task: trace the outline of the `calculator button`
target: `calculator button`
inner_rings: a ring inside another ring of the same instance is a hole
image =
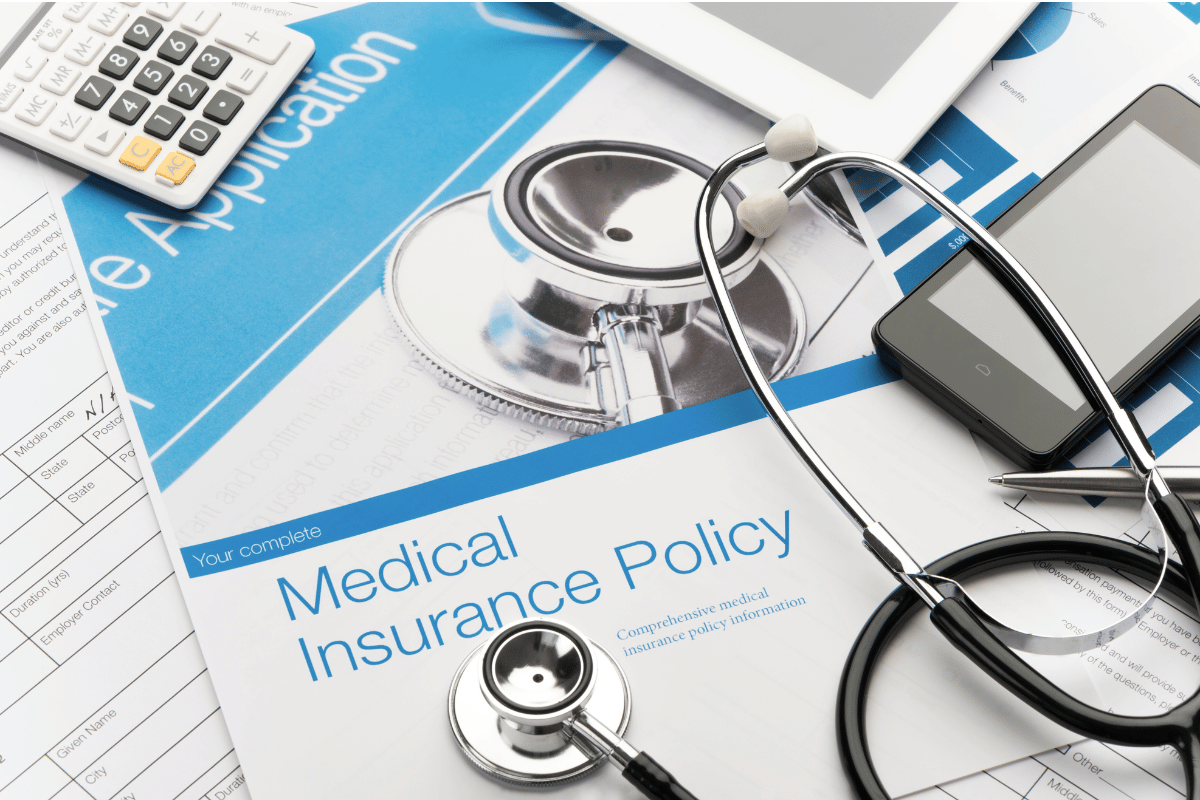
[[[196,45],[196,39],[184,33],[176,31],[170,34],[158,51],[158,57],[173,64],[179,65],[183,63],[193,51]]]
[[[94,5],[92,2],[76,2],[65,4],[63,11],[63,17],[71,22],[81,22]]]
[[[99,7],[89,20],[88,27],[97,32],[107,36],[115,33],[128,18],[129,13],[118,5],[105,4]]]
[[[0,88],[0,112],[8,111],[20,96],[23,91],[23,87],[12,81],[6,81]]]
[[[92,110],[98,110],[108,99],[114,90],[114,84],[97,76],[90,76],[76,94],[74,99],[76,103]]]
[[[180,125],[184,120],[184,115],[180,112],[167,106],[160,106],[155,109],[143,130],[159,139],[167,140],[171,138]]]
[[[88,124],[91,120],[91,116],[71,106],[66,106],[49,126],[52,133],[69,141],[74,141]]]
[[[136,135],[119,158],[120,163],[139,171],[144,171],[161,151],[161,146],[146,138]]]
[[[195,108],[208,89],[208,85],[203,81],[190,75],[184,75],[176,84],[168,96],[169,101],[188,110]]]
[[[179,146],[183,149],[198,155],[204,155],[221,134],[216,127],[200,121],[194,121],[190,127],[180,139]]]
[[[124,79],[141,58],[135,53],[121,46],[113,46],[106,56],[98,63],[98,70],[102,73],[119,80]]]
[[[220,12],[207,8],[192,6],[183,16],[180,21],[181,26],[186,30],[197,35],[206,35],[220,17]]]
[[[151,15],[165,21],[171,21],[183,5],[183,2],[156,2],[148,5],[147,12]]]
[[[192,66],[192,71],[206,78],[215,79],[222,73],[232,58],[231,54],[224,50],[213,46],[207,46],[200,54]]]
[[[30,35],[29,40],[42,46],[43,42],[50,33],[52,31],[56,29],[61,33],[63,26],[61,22],[51,17],[47,16],[35,27]],[[43,48],[49,50],[56,49],[56,45],[52,48],[48,47]],[[61,38],[58,43],[61,44]]]
[[[43,73],[40,87],[62,97],[71,89],[82,73],[78,68],[64,63],[59,63],[52,69]]]
[[[18,119],[35,126],[40,126],[55,108],[56,104],[52,97],[36,93],[32,93],[21,100],[17,105],[16,115]]]
[[[269,64],[275,64],[289,45],[289,41],[285,36],[255,22],[243,23],[236,21],[227,21],[220,26],[214,35],[217,42]]]
[[[63,52],[67,59],[83,66],[88,66],[103,48],[104,41],[97,35],[92,33],[81,32]]]
[[[39,46],[43,49],[49,52],[56,52],[73,30],[55,21],[43,30],[38,32],[41,34],[36,40]]]
[[[123,37],[123,42],[141,50],[147,50],[163,31],[163,25],[145,16],[139,16],[125,33]]]
[[[172,69],[156,61],[150,60],[145,66],[134,81],[134,87],[148,93],[157,95],[174,74]]]
[[[221,90],[216,92],[212,99],[203,110],[203,116],[208,119],[223,124],[228,124],[243,106],[243,100],[229,91]]]
[[[37,54],[33,54],[25,57],[14,72],[14,76],[24,81],[32,81],[48,61],[47,57]]]
[[[92,133],[85,140],[84,145],[87,149],[104,156],[110,155],[124,138],[125,132],[118,127],[109,125],[98,130],[94,128]]]
[[[132,125],[137,122],[149,105],[149,99],[130,91],[125,91],[114,103],[109,112],[110,117],[127,125]]]
[[[173,152],[164,157],[155,173],[157,181],[166,185],[173,186],[181,184],[190,174],[196,165],[194,159],[181,153]]]
[[[266,70],[255,66],[248,66],[240,63],[227,78],[227,86],[249,96],[262,81],[266,74]]]

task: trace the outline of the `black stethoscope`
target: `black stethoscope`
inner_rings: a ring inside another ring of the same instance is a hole
[[[1200,689],[1169,712],[1149,717],[1132,717],[1098,710],[1065,693],[1012,651],[1046,654],[1078,653],[1107,643],[1138,624],[1162,587],[1200,607],[1200,524],[1186,503],[1171,491],[1157,469],[1151,448],[1131,413],[1123,409],[1065,319],[1025,269],[986,230],[930,184],[901,164],[869,154],[847,153],[816,156],[816,138],[806,118],[795,115],[773,126],[765,141],[732,156],[713,173],[703,188],[694,224],[701,268],[741,368],[778,431],[862,534],[864,545],[902,584],[869,619],[849,655],[839,688],[837,728],[840,753],[855,790],[866,800],[890,798],[872,765],[863,718],[870,675],[888,640],[921,603],[929,608],[931,622],[952,644],[1008,690],[1057,723],[1084,736],[1120,746],[1175,746],[1185,766],[1189,800],[1200,800]],[[779,188],[753,193],[738,206],[738,220],[757,237],[770,237],[786,216],[790,200],[816,177],[838,169],[863,168],[882,172],[914,191],[971,238],[975,252],[1033,318],[1093,404],[1101,408],[1145,490],[1144,516],[1156,538],[1156,551],[1095,535],[1057,532],[1009,536],[970,546],[923,568],[853,496],[804,437],[775,394],[741,326],[714,247],[713,216],[727,183],[740,169],[767,158],[792,163],[810,159]],[[664,768],[621,738],[629,719],[629,686],[614,658],[570,626],[551,620],[527,620],[504,630],[468,657],[454,678],[449,701],[451,724],[458,742],[473,763],[489,775],[519,785],[553,785],[584,774],[610,758],[645,795],[666,800],[694,798]],[[1113,568],[1155,583],[1147,599],[1118,622],[1101,630],[1061,637],[1023,632],[999,622],[976,605],[957,581],[986,570],[1038,559],[1076,559]],[[1180,555],[1182,567],[1167,561],[1164,531]]]

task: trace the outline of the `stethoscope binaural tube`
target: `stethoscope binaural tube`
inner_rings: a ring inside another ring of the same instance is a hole
[[[1165,580],[1168,568],[1164,541],[1158,545],[1159,578],[1148,599],[1134,612],[1113,626],[1083,636],[1049,637],[1020,632],[988,616],[953,580],[923,569],[845,487],[802,434],[751,357],[747,340],[719,271],[712,242],[711,223],[714,195],[739,169],[768,157],[794,162],[815,152],[817,142],[806,119],[797,116],[780,122],[764,142],[734,155],[719,167],[704,187],[696,215],[696,237],[702,265],[719,315],[752,388],[783,438],[862,533],[865,547],[930,609],[930,619],[950,642],[1007,689],[1060,724],[1087,736],[1119,744],[1173,744],[1187,763],[1189,798],[1200,798],[1198,719],[1200,715],[1200,691],[1170,713],[1148,718],[1125,717],[1096,710],[1066,694],[1018,657],[1010,648],[1049,654],[1077,652],[1104,644],[1139,623]],[[769,236],[786,215],[788,202],[813,177],[836,169],[864,168],[882,172],[914,191],[970,237],[976,253],[1035,321],[1091,401],[1105,412],[1111,428],[1145,487],[1145,511],[1155,533],[1166,532],[1178,550],[1193,602],[1200,606],[1200,525],[1186,502],[1172,493],[1155,466],[1153,452],[1132,415],[1122,408],[1069,324],[1029,273],[979,224],[926,181],[901,164],[869,154],[847,153],[812,158],[779,188],[754,194],[739,209],[739,220],[757,236]]]

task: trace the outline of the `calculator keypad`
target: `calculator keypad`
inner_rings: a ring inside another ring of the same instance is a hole
[[[195,203],[224,167],[313,52],[312,41],[273,22],[235,9],[200,3],[75,2],[50,4],[39,12],[43,15],[0,71],[0,131],[168,203]]]
[[[123,36],[123,41],[127,44],[140,50],[147,50],[162,32],[163,26],[158,22],[143,16],[136,19]]]
[[[60,62],[51,69],[44,72],[41,77],[40,87],[59,96],[65,95],[74,85],[82,74],[79,68]]]
[[[55,108],[56,104],[52,97],[41,93],[31,92],[25,94],[17,104],[17,110],[16,117],[20,120],[34,126],[40,126]]]
[[[99,63],[98,68],[101,73],[118,80],[124,79],[138,62],[140,58],[137,54],[121,46],[113,46]]]
[[[135,136],[120,157],[120,163],[138,171],[144,171],[153,161],[161,151],[161,146],[148,139],[139,136]]]
[[[232,57],[229,52],[213,46],[208,46],[200,54],[192,66],[192,71],[201,76],[213,80],[217,79],[228,65]]]
[[[208,84],[192,75],[184,75],[176,84],[168,96],[169,101],[188,110],[194,109],[208,90]]]
[[[180,140],[180,147],[198,155],[205,155],[220,135],[220,131],[213,126],[196,120]]]
[[[186,30],[197,35],[206,35],[221,16],[220,12],[209,8],[193,5],[180,19],[181,26]]]
[[[144,131],[162,140],[169,140],[174,134],[184,120],[184,115],[177,110],[166,106],[159,106],[155,110],[144,127]]]
[[[155,173],[157,181],[173,185],[179,185],[189,176],[195,166],[195,160],[181,153],[174,152],[164,157]]]
[[[85,31],[81,31],[65,49],[64,54],[66,58],[82,66],[89,66],[103,48],[103,39],[97,34]]]
[[[181,2],[156,2],[150,3],[147,9],[148,13],[157,18],[166,21],[172,21],[184,4]]]
[[[7,81],[0,84],[0,113],[10,109],[23,92],[23,88],[16,81]]]
[[[95,127],[86,137],[85,148],[102,156],[110,156],[125,137],[125,132],[115,125]]]
[[[196,47],[197,41],[194,37],[179,31],[174,31],[166,39],[158,51],[158,57],[170,63],[177,65],[183,64]]]
[[[75,95],[75,102],[91,110],[99,110],[112,94],[115,88],[114,84],[98,76],[90,76]]]
[[[90,115],[79,109],[68,105],[61,110],[51,124],[51,133],[69,141],[74,141],[88,124],[91,119]]]
[[[23,81],[32,81],[49,60],[46,56],[38,54],[39,55],[29,55],[19,61],[18,65],[14,72],[15,77]]]
[[[137,122],[150,104],[149,99],[132,91],[124,91],[109,110],[109,117],[127,125],[132,125]]]
[[[70,22],[82,22],[84,18],[95,4],[90,2],[67,3],[63,10],[63,17]]]
[[[105,36],[110,36],[115,33],[129,17],[129,13],[119,4],[101,4],[87,23],[89,28]]]
[[[173,76],[174,72],[171,68],[156,61],[150,60],[145,66],[134,81],[134,87],[150,94],[157,95]]]
[[[228,124],[242,107],[243,101],[231,92],[220,90],[214,94],[212,100],[204,107],[203,116],[207,119],[217,122],[223,125]]]
[[[34,39],[43,50],[52,53],[56,52],[71,33],[73,29],[49,18],[34,32]]]

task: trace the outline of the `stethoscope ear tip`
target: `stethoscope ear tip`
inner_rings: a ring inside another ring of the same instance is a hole
[[[739,222],[753,236],[761,238],[769,237],[778,230],[787,216],[789,208],[788,196],[778,187],[769,187],[753,192],[739,203],[736,213]]]
[[[768,155],[774,160],[789,163],[805,160],[815,155],[818,149],[818,141],[813,127],[809,119],[804,114],[793,114],[773,125],[766,134],[765,143]]]

